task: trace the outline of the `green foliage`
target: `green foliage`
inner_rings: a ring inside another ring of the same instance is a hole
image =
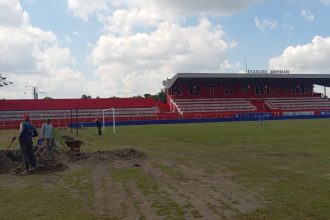
[[[166,103],[167,99],[167,97],[166,93],[164,89],[163,88],[160,92],[155,95],[148,94],[144,94],[144,97],[147,98],[153,98],[157,100],[159,100],[165,103]]]
[[[92,99],[91,95],[89,95],[83,94],[81,98],[82,99]]]
[[[7,80],[7,77],[6,77],[0,73],[0,87],[6,86],[12,84],[14,83],[12,82]]]

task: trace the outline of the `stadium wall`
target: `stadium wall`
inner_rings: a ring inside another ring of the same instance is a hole
[[[283,120],[288,120],[311,119],[328,119],[330,118],[330,114],[328,115],[311,115],[289,116],[285,116],[273,117],[275,116],[267,117],[257,117],[253,116],[249,117],[224,118],[217,118],[201,119],[203,118],[197,119],[180,119],[164,120],[160,120],[130,121],[126,121],[116,122],[115,125],[118,126],[126,126],[143,125],[147,125],[170,124],[193,123],[200,123],[223,122],[234,122],[251,121],[255,121],[260,124],[260,121]],[[66,126],[76,128],[78,127],[81,128],[81,124],[74,123],[70,123]],[[84,122],[83,127],[95,127],[95,123],[85,123]],[[109,127],[113,126],[113,122],[107,122],[106,121],[105,126]]]
[[[212,98],[269,98],[292,97],[309,97],[313,95],[313,84],[307,81],[292,81],[288,80],[287,82],[274,82],[270,80],[253,80],[224,79],[220,80],[214,79],[178,79],[167,91],[168,96],[175,99]]]

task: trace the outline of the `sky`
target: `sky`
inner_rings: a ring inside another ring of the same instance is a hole
[[[100,98],[142,96],[147,93],[156,94],[163,88],[162,81],[172,77],[177,73],[183,72],[202,73],[243,73],[246,69],[255,70],[290,70],[290,73],[330,74],[330,0],[174,0],[0,0],[0,72],[14,84],[0,88],[0,99],[32,99],[32,87],[38,88],[39,98],[47,97],[58,98],[79,98],[84,94]]]

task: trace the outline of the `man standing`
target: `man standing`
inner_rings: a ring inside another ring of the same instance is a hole
[[[101,135],[102,135],[101,126],[102,128],[100,121],[97,119],[95,119],[97,130],[98,128],[98,134]]]
[[[34,137],[38,136],[38,133],[36,129],[35,129],[30,121],[30,117],[27,113],[24,116],[24,121],[20,123],[20,128],[19,137],[20,147],[24,164],[24,171],[21,173],[24,174],[30,171],[35,171],[36,169],[36,160],[33,151],[33,142],[32,137]]]
[[[50,124],[50,119],[48,119],[47,118],[46,123],[43,124],[41,130],[41,136],[43,139],[44,146],[45,144],[49,150],[52,146],[53,136],[53,127],[51,123]]]

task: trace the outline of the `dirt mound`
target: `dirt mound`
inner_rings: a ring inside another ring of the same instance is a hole
[[[128,148],[130,149],[117,149],[113,151],[112,151],[118,158],[126,160],[133,159],[138,159],[136,158],[143,159],[147,156],[144,153],[133,148]]]
[[[68,168],[69,164],[79,163],[80,160],[82,164],[88,164],[92,166],[101,163],[105,163],[112,162],[116,160],[128,161],[132,162],[133,160],[132,166],[141,166],[135,161],[141,159],[145,159],[146,157],[145,153],[142,152],[133,148],[125,149],[118,149],[111,151],[100,151],[88,153],[72,152],[73,151],[64,152],[54,149],[50,150],[45,147],[41,146],[35,146],[34,153],[37,161],[38,169],[37,167],[38,173],[57,172],[61,172]],[[20,150],[9,151],[6,156],[0,159],[0,174],[12,172],[17,174],[21,172],[23,167],[23,164]]]
[[[66,164],[66,160],[62,157],[62,153],[58,151],[54,150],[49,150],[44,147],[35,147],[34,150],[35,157],[37,162],[38,168],[37,167],[38,172],[53,172],[62,171],[66,169],[68,167],[64,164]],[[7,173],[12,172],[17,174],[23,171],[23,167],[24,167],[20,150],[12,150],[14,151],[9,151],[6,156],[1,159],[0,168],[0,173]]]
[[[125,160],[138,159],[142,159],[146,158],[146,154],[142,152],[133,148],[128,148],[130,149],[116,149],[112,151],[99,151],[91,153],[86,153],[70,152],[66,152],[65,155],[73,161],[87,160],[93,164],[97,163],[101,161],[112,161],[116,159]]]
[[[66,141],[71,141],[76,140],[72,137],[67,135],[64,135],[60,137],[62,138]]]
[[[6,155],[6,157],[12,161],[16,161],[14,162],[20,163],[22,162],[21,151],[19,150],[10,150],[12,151],[8,151]]]
[[[67,168],[66,163],[67,165],[66,159],[60,151],[54,150],[49,150],[45,148],[44,149],[38,150],[37,150],[35,154],[37,161],[38,166],[38,170],[44,172],[53,172],[62,171],[66,169]]]
[[[4,157],[3,158],[2,153],[1,151],[0,162],[0,174],[7,173],[16,168],[19,164],[16,162],[11,160],[6,157]]]

